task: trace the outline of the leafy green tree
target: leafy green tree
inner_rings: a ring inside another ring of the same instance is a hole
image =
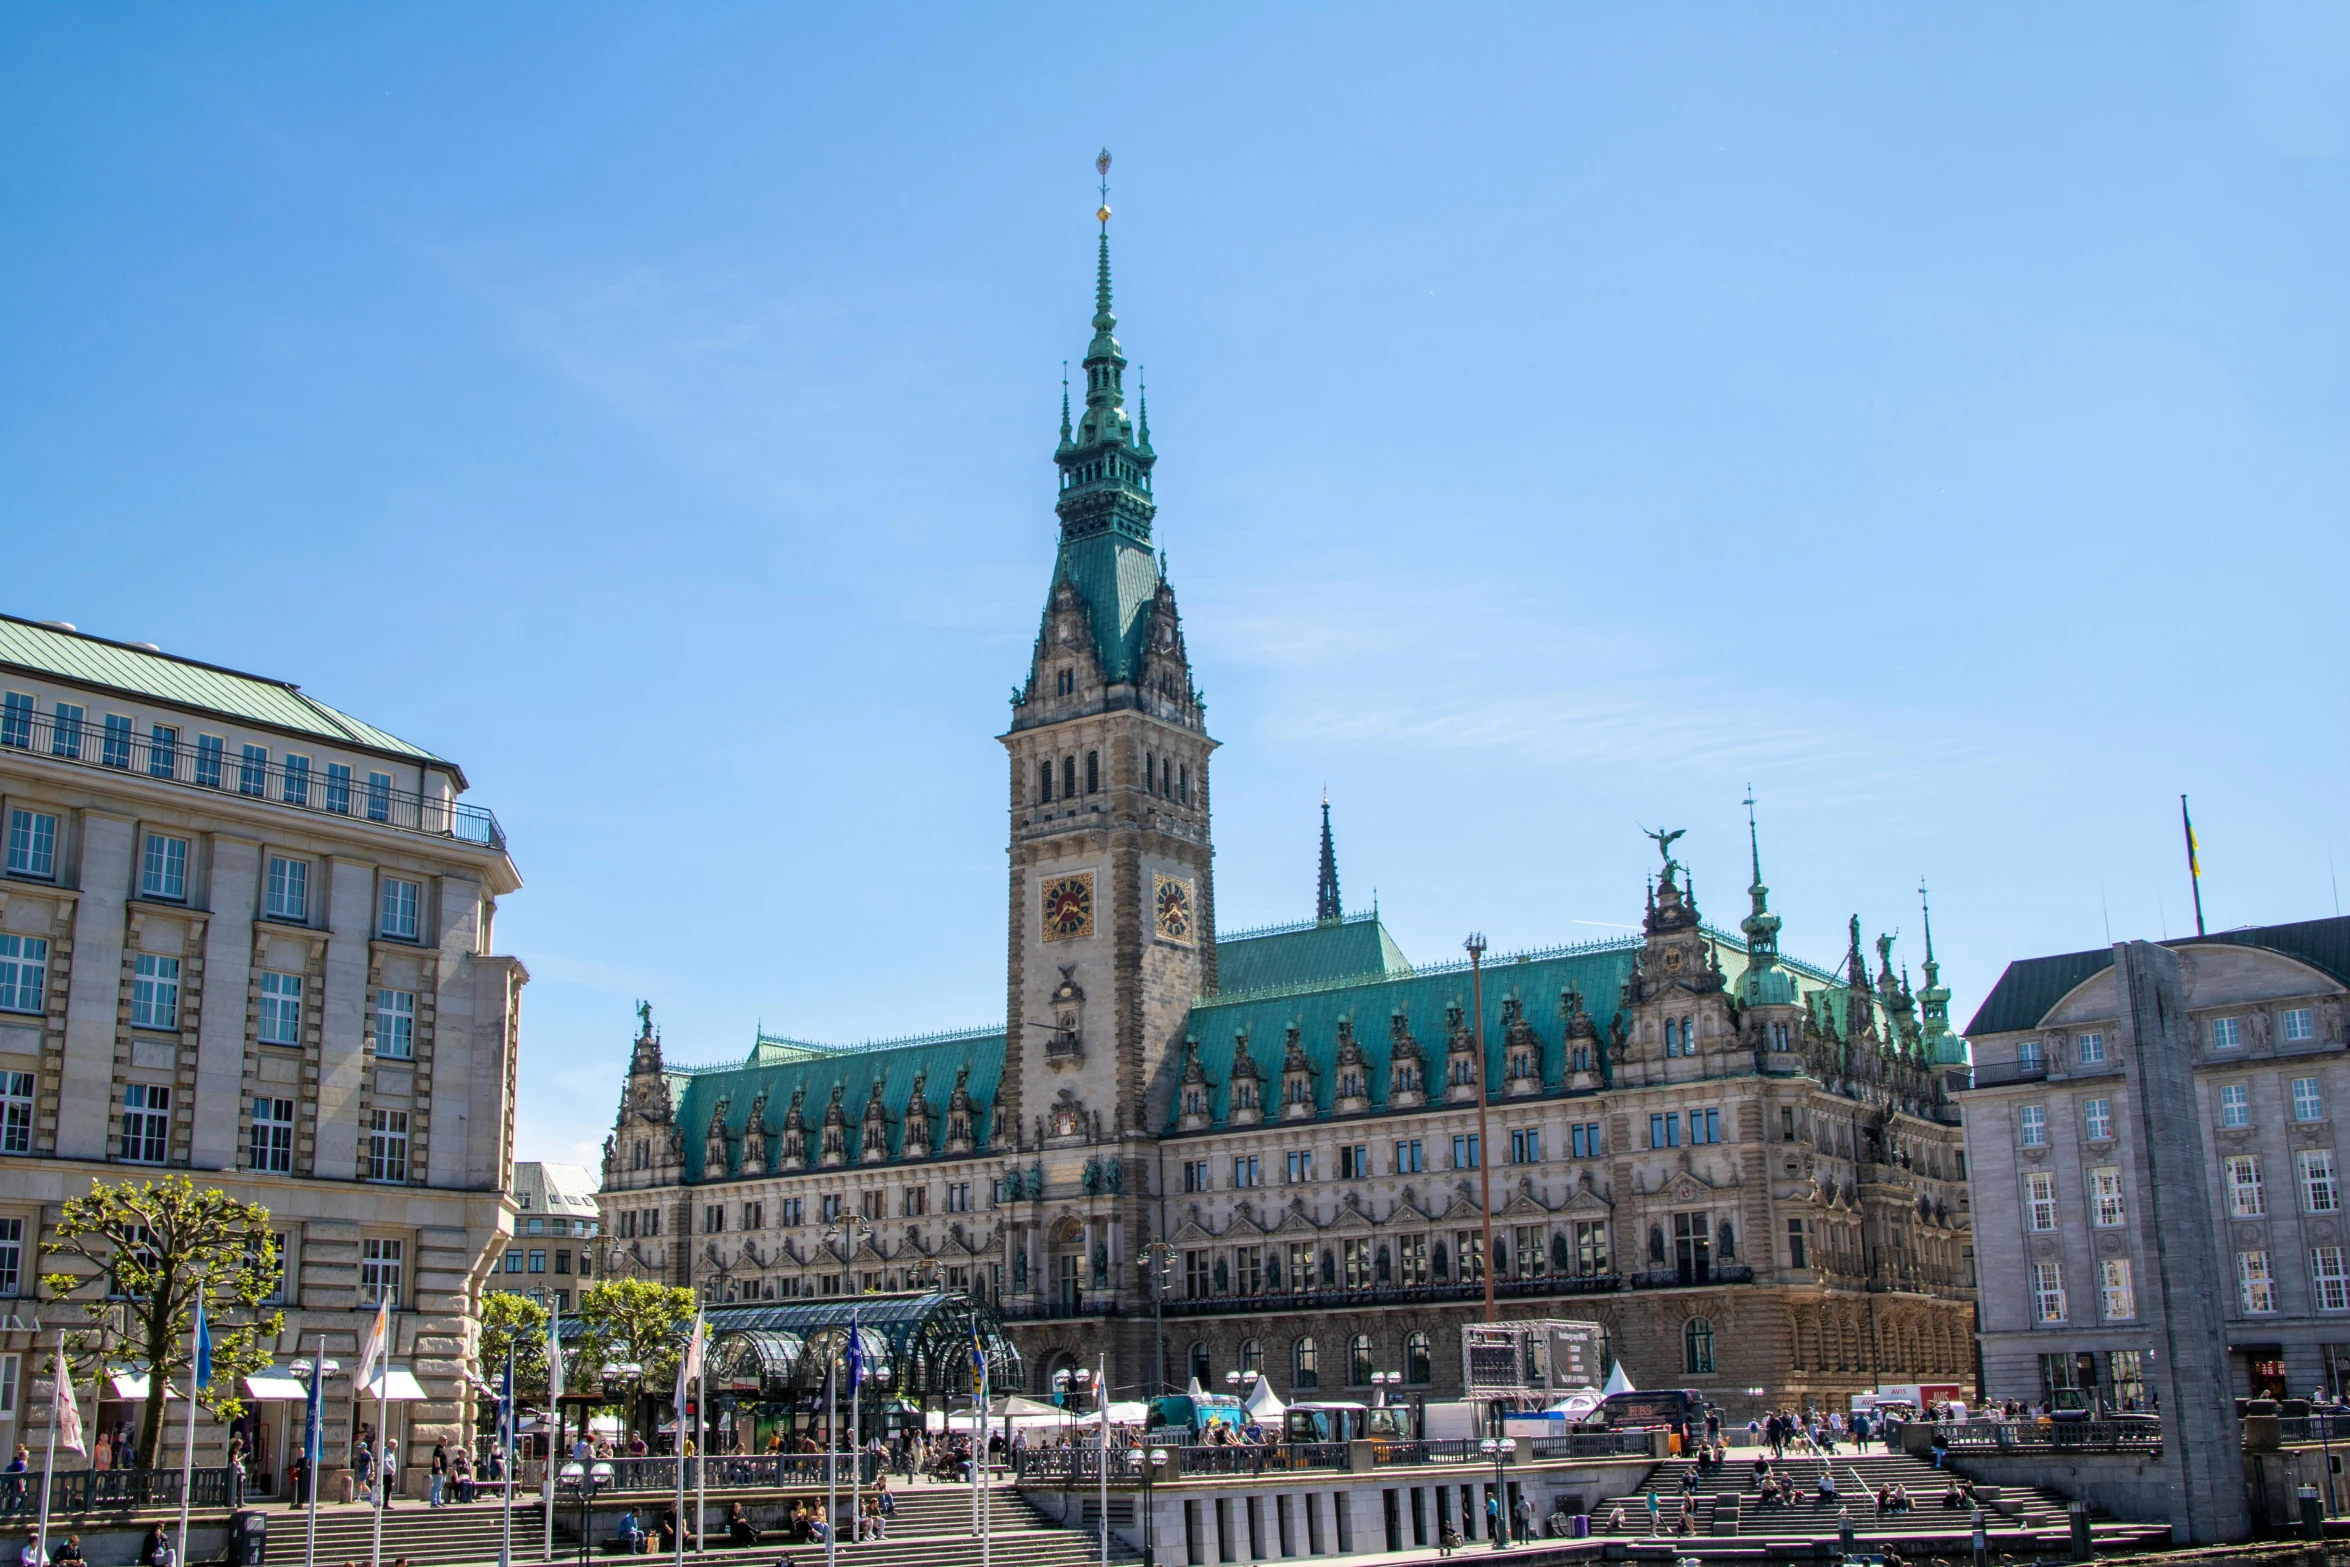
[[[79,1305],[89,1325],[64,1335],[76,1378],[93,1377],[126,1360],[145,1367],[154,1396],[148,1398],[135,1451],[138,1467],[152,1468],[161,1448],[167,1382],[188,1389],[194,1315],[201,1299],[210,1326],[212,1370],[211,1386],[197,1395],[202,1406],[222,1421],[241,1413],[243,1376],[269,1365],[284,1313],[262,1307],[277,1288],[282,1263],[267,1209],[235,1199],[216,1188],[199,1191],[188,1177],[174,1174],[159,1181],[113,1184],[95,1179],[88,1195],[66,1201],[43,1256],[70,1264],[43,1274],[43,1285],[52,1297]]]
[[[513,1349],[517,1398],[543,1397],[547,1387],[546,1339],[549,1309],[542,1301],[516,1292],[492,1289],[482,1295],[479,1358],[481,1373],[495,1386],[503,1376],[509,1344]]]
[[[629,1431],[635,1433],[646,1397],[673,1392],[688,1328],[699,1306],[693,1290],[634,1278],[601,1280],[581,1295],[578,1313],[586,1330],[585,1343],[577,1361],[576,1381],[583,1384],[609,1363],[637,1363],[644,1373],[628,1406]]]

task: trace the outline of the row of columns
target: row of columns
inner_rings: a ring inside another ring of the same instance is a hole
[[[1465,1543],[1488,1539],[1487,1508],[1495,1483],[1485,1480],[1367,1490],[1341,1488],[1260,1494],[1220,1492],[1162,1503],[1154,1523],[1163,1559],[1179,1544],[1188,1567],[1216,1567],[1230,1563],[1260,1563],[1293,1558],[1434,1547],[1444,1531],[1457,1531]],[[1506,1525],[1516,1488],[1514,1482],[1500,1509]]]

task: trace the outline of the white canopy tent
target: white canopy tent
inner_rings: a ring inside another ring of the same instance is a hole
[[[1269,1379],[1260,1377],[1243,1400],[1243,1406],[1251,1419],[1264,1425],[1279,1421],[1287,1407],[1273,1391]]]
[[[1636,1391],[1635,1387],[1625,1370],[1623,1363],[1619,1360],[1611,1373],[1603,1390],[1603,1396],[1609,1396]]]

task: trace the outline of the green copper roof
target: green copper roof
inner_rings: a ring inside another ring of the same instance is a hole
[[[1129,682],[1139,677],[1144,659],[1148,613],[1160,582],[1157,560],[1151,549],[1117,533],[1101,533],[1061,543],[1053,577],[1054,588],[1065,580],[1076,588],[1091,616],[1097,651],[1107,683]],[[1048,590],[1047,613],[1053,599]]]
[[[0,614],[0,663],[66,680],[421,761],[441,762],[434,754],[305,695],[294,685]]]
[[[1288,986],[1328,984],[1343,980],[1409,975],[1413,968],[1375,913],[1350,915],[1340,922],[1310,921],[1219,935],[1217,943],[1218,986],[1221,997]]]

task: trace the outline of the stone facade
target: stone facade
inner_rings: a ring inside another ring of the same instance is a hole
[[[0,1443],[31,1436],[47,1407],[48,1369],[30,1325],[80,1314],[34,1298],[40,1248],[63,1203],[92,1184],[180,1171],[268,1208],[285,1242],[287,1324],[278,1360],[317,1349],[352,1363],[378,1280],[396,1293],[395,1364],[414,1371],[427,1396],[390,1419],[423,1440],[470,1429],[474,1300],[507,1232],[521,964],[491,953],[495,900],[520,885],[493,817],[460,801],[462,770],[283,685],[46,625],[0,619],[0,821],[11,835],[0,908],[0,1293],[9,1294],[0,1357],[16,1359],[16,1431],[0,1416]],[[288,1456],[286,1405],[253,1405],[258,1454],[274,1482]],[[327,1461],[341,1462],[354,1413],[346,1382],[330,1397]],[[137,1413],[106,1398],[93,1414],[83,1388],[85,1417],[105,1427]],[[200,1421],[199,1452],[222,1448],[226,1432]]]
[[[2189,1289],[2220,1305],[2232,1395],[2350,1389],[2350,1235],[2333,1113],[2350,1094],[2343,1012],[2350,971],[2350,919],[2251,928],[2158,944],[2175,959],[2181,1020],[2174,1034],[2143,1035],[2115,970],[2115,948],[2013,962],[1969,1027],[1977,1056],[1972,1090],[1963,1095],[1981,1261],[1982,1354],[1987,1397],[2035,1400],[2077,1392],[2107,1404],[2144,1406],[2160,1383],[2156,1362],[2175,1328],[2159,1307],[2164,1295]],[[2184,1261],[2184,1220],[2149,1228],[2157,1198],[2154,1154],[2194,1160],[2193,1192],[2216,1233],[2216,1261]],[[2178,1115],[2154,1115],[2167,1140],[2152,1147],[2143,1086],[2149,1077],[2184,1090]]]
[[[1148,419],[1126,417],[1104,237],[1082,418],[1061,422],[1058,551],[1033,653],[1009,726],[1006,1027],[841,1049],[764,1036],[739,1066],[676,1070],[645,1015],[602,1172],[606,1271],[689,1283],[716,1301],[938,1287],[980,1294],[1007,1320],[1039,1391],[1059,1367],[1107,1356],[1120,1394],[1258,1369],[1286,1394],[1362,1395],[1371,1370],[1402,1372],[1413,1396],[1450,1397],[1461,1382],[1460,1327],[1481,1317],[1488,1255],[1501,1314],[1596,1318],[1639,1384],[1704,1386],[1735,1411],[1769,1397],[1832,1404],[1883,1379],[1971,1383],[1971,1225],[1947,1073],[1965,1062],[1928,940],[1925,989],[1912,993],[1881,939],[1872,972],[1855,919],[1837,972],[1782,958],[1756,851],[1748,914],[1735,933],[1705,925],[1669,836],[1639,937],[1465,964],[1412,965],[1375,916],[1342,912],[1326,803],[1316,918],[1295,926],[1219,934],[1212,880],[1209,737],[1172,588],[1153,549]]]

